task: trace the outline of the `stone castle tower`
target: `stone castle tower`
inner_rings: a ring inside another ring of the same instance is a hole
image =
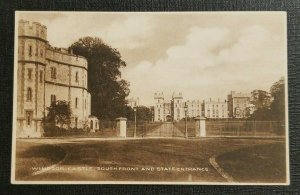
[[[182,93],[173,93],[172,98],[170,101],[165,100],[163,92],[156,92],[154,95],[155,104],[154,109],[154,121],[178,121],[185,117],[184,109],[184,106]]]
[[[41,136],[42,128],[41,122],[45,112],[45,103],[44,99],[45,89],[45,72],[46,60],[47,28],[41,24],[33,22],[31,26],[28,21],[19,20],[18,37],[18,73],[17,84],[18,88],[17,103],[17,127],[20,131],[17,131],[17,136],[26,137],[28,136],[33,137],[37,137]]]
[[[43,128],[42,119],[47,113],[46,108],[50,106],[52,101],[64,100],[70,103],[72,114],[72,118],[71,127],[75,127],[82,128],[89,118],[90,114],[90,95],[87,90],[87,60],[82,57],[74,55],[66,49],[52,47],[47,40],[47,27],[36,22],[31,23],[20,19],[18,26],[18,50],[17,83],[17,137],[39,137],[43,135]]]
[[[155,104],[154,109],[154,121],[164,121],[164,112],[163,114],[164,106],[164,96],[163,92],[156,92],[154,95]]]
[[[177,93],[174,92],[172,96],[172,105],[173,115],[173,119],[174,121],[178,121],[185,117],[184,108],[183,97],[181,92]]]

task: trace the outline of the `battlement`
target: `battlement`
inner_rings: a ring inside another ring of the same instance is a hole
[[[155,92],[154,97],[154,99],[164,99],[164,95],[163,92]]]
[[[250,98],[251,96],[252,95],[248,93],[244,93],[240,92],[236,93],[235,91],[231,91],[230,96],[231,94],[232,98]]]
[[[201,100],[187,100],[186,103],[191,104],[201,104],[202,103]]]
[[[87,68],[87,61],[84,57],[76,55],[73,54],[72,51],[68,50],[69,49],[53,47],[49,45],[47,45],[47,50],[46,57],[49,61],[50,60],[67,64],[70,64]]]
[[[46,41],[47,41],[47,27],[37,22],[31,22],[24,20],[19,20],[18,27],[18,36],[22,36],[33,37]]]
[[[172,99],[182,99],[183,97],[181,92],[178,93],[174,92],[172,96]]]
[[[207,104],[226,104],[227,102],[227,100],[225,99],[219,99],[215,100],[210,98],[209,100],[205,100],[204,103]]]

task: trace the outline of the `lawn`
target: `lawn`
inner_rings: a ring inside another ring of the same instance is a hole
[[[282,140],[261,139],[205,138],[207,139],[149,139],[127,140],[93,140],[71,139],[34,139],[35,144],[22,140],[17,141],[17,160],[16,173],[27,174],[27,180],[71,181],[166,181],[189,182],[226,182],[226,180],[213,168],[209,162],[209,158],[213,156],[218,156],[228,152],[232,157],[228,158],[226,162],[228,164],[231,159],[237,159],[241,156],[245,155],[242,149],[254,147],[264,147],[269,144],[275,144],[280,143],[278,147],[282,147],[284,145]],[[39,175],[33,176],[27,171],[30,167],[39,163],[39,159],[46,159],[42,164],[50,164],[50,162],[56,162],[63,158],[63,150],[68,155],[58,169],[52,170]],[[274,156],[278,148],[272,147],[263,153],[264,157],[260,164],[267,166],[271,164],[277,170],[281,169],[281,165],[271,162],[275,159],[281,161],[285,159],[284,154],[278,156]],[[264,177],[251,172],[260,170],[250,170],[243,173],[248,176],[254,181],[258,181],[258,176],[261,182],[272,182]],[[257,159],[253,158],[246,158],[241,162],[244,166],[255,164]],[[233,174],[239,182],[251,181]],[[273,174],[273,169],[266,169],[265,174]],[[106,168],[114,168],[123,170],[103,170]],[[285,179],[285,175],[280,174],[281,181]],[[222,159],[217,158],[218,163],[222,164]],[[229,169],[229,173],[239,167]],[[78,169],[84,166],[86,170]],[[124,170],[128,168],[133,168],[130,170]],[[190,170],[194,168],[198,170]],[[236,156],[234,151],[237,151]],[[253,165],[253,168],[258,167]]]
[[[31,175],[35,170],[36,172],[35,168],[41,167],[45,167],[49,166],[58,162],[62,159],[64,158],[65,154],[64,150],[60,147],[55,145],[41,144],[25,142],[21,142],[17,141],[16,160],[16,173],[15,171],[16,180],[26,180],[27,177]]]
[[[238,181],[249,182],[273,182],[284,183],[286,180],[286,175],[285,152],[285,143],[274,143],[270,144],[256,146],[245,148],[222,154],[223,155],[218,156],[216,160],[221,167],[234,178]]]

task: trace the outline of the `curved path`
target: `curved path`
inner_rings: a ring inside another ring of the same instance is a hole
[[[78,138],[74,139],[40,139],[18,140],[24,142],[33,142],[42,144],[51,144],[58,145],[64,149],[67,154],[64,160],[58,165],[44,172],[25,178],[29,181],[126,181],[160,181],[164,182],[168,181],[187,182],[220,182],[222,183],[231,182],[219,172],[213,164],[211,158],[227,152],[251,146],[275,142],[272,140],[238,139],[220,139],[216,138],[210,139],[184,139],[180,138],[164,139],[154,139],[150,137],[149,139],[128,139],[124,140],[116,139],[112,140],[102,139],[82,139]],[[159,130],[164,130],[164,135],[170,135],[174,130],[171,125],[167,124]],[[169,171],[172,168],[197,168],[197,171]],[[143,172],[143,168],[148,170]]]

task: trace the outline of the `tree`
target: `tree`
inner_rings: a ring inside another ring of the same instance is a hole
[[[251,103],[254,107],[254,110],[252,114],[249,113],[251,113],[251,109],[249,108],[246,109],[246,114],[247,118],[251,119],[260,120],[270,120],[271,116],[270,107],[271,100],[271,96],[269,92],[261,90],[253,90],[251,93]]]
[[[251,102],[255,107],[256,110],[264,108],[268,108],[270,106],[271,100],[271,96],[269,92],[261,90],[253,90],[251,93]]]
[[[71,122],[71,116],[72,114],[70,106],[68,102],[58,100],[60,101],[52,102],[49,108],[48,106],[47,109],[48,113],[45,119],[45,121],[46,123],[51,125],[54,126],[57,124],[59,124],[61,128],[62,127],[65,125],[69,126]]]
[[[264,120],[269,121],[267,120],[272,120],[272,114],[270,108],[264,107],[265,108],[260,108],[254,111],[252,114],[249,119],[260,120]]]
[[[272,113],[273,119],[277,120],[281,120],[281,121],[285,120],[285,91],[284,78],[281,78],[281,79],[273,84],[270,90],[270,92],[273,98],[273,100],[270,107],[271,107],[271,111]]]
[[[138,106],[137,109],[137,120],[144,121],[151,121],[152,119],[152,114],[151,109],[145,106]]]
[[[285,93],[284,78],[281,78],[280,80],[274,83],[270,89],[270,93],[260,90],[255,90],[250,94],[252,94],[252,98],[251,103],[255,105],[255,110],[248,119],[253,120],[274,120],[283,121],[285,118]]]
[[[151,121],[152,119],[152,113],[151,109],[145,106],[137,106],[136,109],[136,113],[137,121]],[[134,119],[134,112],[133,108],[129,107],[131,106],[126,106],[126,112],[124,116],[126,116],[127,119],[133,121]]]
[[[108,119],[113,120],[116,118],[124,115],[126,111],[126,107],[125,106],[127,102],[125,98],[129,95],[129,83],[121,78],[121,73],[120,68],[126,67],[126,63],[121,59],[121,56],[118,50],[109,46],[103,42],[100,38],[92,37],[83,37],[76,42],[71,45],[70,49],[72,49],[74,54],[78,55],[83,56],[87,59],[88,63],[88,88],[91,94],[91,113],[101,119]]]

